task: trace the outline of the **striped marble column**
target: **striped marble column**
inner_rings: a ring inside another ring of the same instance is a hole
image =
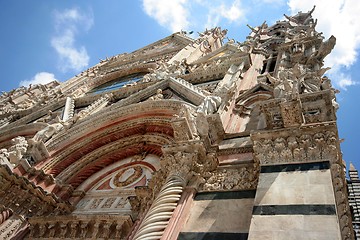
[[[149,240],[156,239],[160,239],[164,233],[165,230],[168,225],[170,219],[174,212],[183,192],[184,188],[193,174],[192,170],[198,154],[193,151],[191,153],[179,151],[175,146],[171,148],[167,149],[161,161],[162,170],[167,173],[167,177],[165,183],[155,198],[151,206],[145,216],[142,220],[132,239],[135,240],[145,239]]]
[[[152,205],[145,216],[133,238],[137,240],[145,239],[149,240],[154,239],[160,239],[164,232],[181,196],[183,189],[186,184],[185,180],[175,175],[171,175],[167,178],[166,182],[155,199]]]

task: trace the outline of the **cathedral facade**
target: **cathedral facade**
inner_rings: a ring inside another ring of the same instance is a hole
[[[329,68],[324,67],[323,61],[333,48],[337,39],[332,36],[328,39],[315,30],[317,21],[311,17],[314,9],[306,13],[301,12],[269,26],[265,22],[259,27],[249,27],[251,32],[243,43],[226,37],[227,31],[218,27],[199,33],[198,39],[193,39],[185,32],[176,33],[131,53],[120,54],[106,59],[63,83],[54,82],[15,89],[0,96],[0,235],[2,239],[226,239],[356,239],[351,216],[355,207],[350,207],[336,121],[337,102],[331,82],[324,74]],[[351,206],[357,206],[354,199]]]

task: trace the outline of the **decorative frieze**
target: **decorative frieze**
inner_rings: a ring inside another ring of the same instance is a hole
[[[256,159],[263,165],[279,164],[286,163],[303,162],[322,161],[327,160],[331,162],[338,161],[339,151],[338,147],[339,143],[336,128],[334,124],[329,125],[319,125],[311,127],[307,127],[292,129],[264,132],[253,133],[251,136],[254,146],[254,154]]]
[[[130,204],[127,198],[131,195],[128,193],[117,192],[117,194],[121,196],[115,196],[113,191],[108,192],[109,197],[102,196],[101,192],[94,196],[90,195],[87,195],[78,203],[74,212],[78,214],[94,214],[105,213],[105,212],[129,214],[130,212]],[[133,192],[130,193],[133,194]]]
[[[14,213],[25,216],[47,215],[51,213],[55,215],[69,213],[72,209],[69,203],[63,201],[53,194],[46,193],[43,189],[37,187],[26,178],[25,177],[21,177],[11,172],[8,166],[0,165],[0,204],[12,209]]]
[[[254,164],[250,164],[245,166],[232,167],[224,168],[224,167],[216,169],[215,171],[205,173],[205,183],[200,187],[199,191],[216,191],[239,190],[245,190],[256,189],[258,180],[259,171],[258,167]]]
[[[38,217],[29,219],[30,225],[30,232],[27,239],[57,239],[61,238],[80,239],[125,239],[129,232],[132,225],[132,221],[130,216],[112,215],[66,215],[68,216],[46,217]]]

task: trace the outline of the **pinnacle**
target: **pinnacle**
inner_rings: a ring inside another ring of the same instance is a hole
[[[349,171],[357,171],[353,164],[351,163],[353,162],[350,162]]]

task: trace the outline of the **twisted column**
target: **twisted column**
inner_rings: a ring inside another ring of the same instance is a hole
[[[181,197],[183,190],[192,174],[191,168],[194,163],[195,154],[177,152],[175,155],[169,154],[163,160],[164,162],[163,167],[168,169],[169,174],[163,186],[143,219],[134,235],[133,240],[151,240],[160,239],[163,234],[176,207]]]
[[[3,205],[0,205],[0,224],[1,224],[7,220],[12,214],[13,213],[12,209],[8,208]]]
[[[148,212],[141,223],[136,234],[135,234],[133,239],[139,240],[142,239],[150,240],[153,239],[160,239],[174,211],[181,196],[185,184],[184,180],[179,178],[175,176],[170,176],[158,194]]]

